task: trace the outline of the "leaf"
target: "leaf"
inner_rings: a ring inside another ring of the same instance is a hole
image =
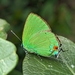
[[[15,47],[13,43],[12,45],[12,43],[5,40],[1,38],[0,39],[0,75],[5,75],[11,71],[16,65],[18,60],[18,57],[16,53],[16,47]]]
[[[10,26],[9,25],[5,20],[1,19],[0,20],[0,38],[6,39],[7,37],[6,31],[7,32],[9,30]]]
[[[2,31],[0,31],[0,38],[6,39],[7,37],[7,36],[6,32]]]
[[[9,30],[10,26],[8,22],[2,19],[0,19],[0,31],[4,30],[7,31]]]
[[[50,58],[42,57],[38,56],[34,54],[27,54],[25,58],[24,57],[23,66],[23,75],[75,75],[75,44],[71,41],[66,38],[62,37],[63,36],[58,36],[62,44],[62,49],[66,52],[61,52],[59,57],[56,59],[56,58],[51,56]],[[66,51],[67,50],[69,51]]]

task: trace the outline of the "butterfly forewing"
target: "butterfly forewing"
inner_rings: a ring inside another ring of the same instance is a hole
[[[47,22],[45,22],[38,16],[32,13],[28,16],[28,17],[26,21],[25,26],[23,32],[22,40],[24,47],[26,45],[29,39],[30,38],[35,34],[40,31],[45,30],[50,30],[50,29],[46,23]]]

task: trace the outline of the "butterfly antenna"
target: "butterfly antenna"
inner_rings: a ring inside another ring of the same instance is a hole
[[[14,35],[18,38],[18,40],[22,42],[20,38],[11,30],[11,31],[13,34]]]
[[[18,39],[18,40],[22,42],[20,38],[11,30],[12,34],[16,36]],[[28,54],[26,50],[24,48],[22,43],[21,46],[25,52],[27,54]]]

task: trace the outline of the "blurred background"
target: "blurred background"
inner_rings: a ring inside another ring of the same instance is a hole
[[[75,41],[75,0],[0,0],[0,18],[4,19],[11,25],[11,29],[20,37],[21,40],[22,36],[22,33],[25,21],[29,13],[32,12],[37,14],[43,18],[47,21],[51,28],[54,33],[65,37],[73,41],[74,43]],[[15,44],[17,48],[17,53],[19,57],[19,61],[17,66],[16,69],[20,71],[22,71],[22,62],[25,54],[23,50],[22,51],[21,43],[9,30],[8,35],[8,40],[9,40]]]

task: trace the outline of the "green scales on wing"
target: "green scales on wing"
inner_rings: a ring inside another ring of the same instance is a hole
[[[35,53],[42,56],[49,57],[52,55],[57,55],[58,54],[59,46],[59,42],[54,33],[51,32],[51,30],[46,22],[38,16],[32,13],[30,13],[27,19],[24,27],[23,34],[22,38],[23,46],[27,51],[31,53]]]

